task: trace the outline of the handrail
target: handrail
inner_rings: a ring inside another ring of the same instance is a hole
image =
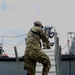
[[[56,69],[56,75],[61,75],[61,46],[59,44],[59,36],[58,38],[57,34],[55,30],[55,37],[54,35],[55,39],[55,57]]]

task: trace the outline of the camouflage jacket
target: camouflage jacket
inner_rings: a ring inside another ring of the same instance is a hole
[[[40,39],[44,42],[48,42],[48,39],[44,33],[41,27],[33,26],[33,28],[31,28],[27,35],[26,46],[27,51],[29,49],[41,49],[40,46]]]

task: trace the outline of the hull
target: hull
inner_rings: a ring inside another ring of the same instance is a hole
[[[1,57],[0,60],[0,75],[26,75],[26,72],[23,68],[23,58],[19,58],[19,68],[16,61],[16,58],[9,58]]]

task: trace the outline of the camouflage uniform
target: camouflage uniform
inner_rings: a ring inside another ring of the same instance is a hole
[[[46,42],[43,42],[43,45],[44,49],[51,49],[50,45],[50,41]],[[47,39],[49,40],[49,35],[47,30],[45,30],[47,31],[43,30],[44,34],[45,34]]]
[[[49,70],[51,67],[50,61],[48,56],[42,51],[40,45],[39,46],[40,42],[40,37],[42,40],[43,41],[48,42],[47,38],[45,36],[41,27],[35,26],[28,32],[27,36],[26,47],[24,57],[24,69],[28,71],[27,74],[28,75],[35,75],[36,65],[37,62],[41,63],[43,65],[42,74],[43,75],[47,75],[49,71]]]

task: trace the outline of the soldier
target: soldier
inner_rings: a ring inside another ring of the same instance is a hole
[[[27,70],[27,75],[35,75],[36,65],[37,62],[41,63],[43,65],[42,74],[43,75],[48,75],[48,73],[51,67],[51,64],[48,56],[41,50],[40,44],[40,40],[41,38],[43,42],[48,42],[48,40],[44,33],[43,32],[42,27],[43,29],[43,26],[41,22],[39,21],[35,21],[34,24],[33,28],[31,28],[27,35],[26,46],[24,57],[24,69]]]

